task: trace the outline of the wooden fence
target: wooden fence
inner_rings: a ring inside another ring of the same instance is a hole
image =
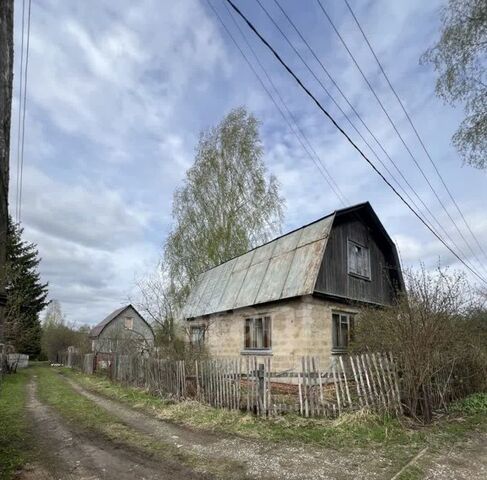
[[[334,356],[325,362],[316,357],[302,357],[296,366],[285,371],[273,371],[273,356],[250,356],[201,360],[190,362],[160,359],[148,356],[112,354],[88,354],[83,357],[73,353],[70,366],[88,373],[104,374],[114,381],[127,385],[142,388],[156,395],[172,398],[176,400],[193,399],[217,408],[248,411],[263,416],[273,416],[292,412],[307,417],[333,417],[345,412],[366,408],[374,411],[387,412],[398,415],[402,413],[396,366],[390,354],[373,354]]]
[[[272,357],[251,357],[223,360],[209,360],[196,363],[196,398],[200,401],[216,407],[238,410],[242,409],[261,415],[276,415],[288,412],[296,412],[305,417],[326,416],[336,416],[342,412],[363,408],[400,414],[401,406],[396,368],[390,356],[375,354],[366,354],[353,356],[334,356],[324,369],[320,369],[320,359],[313,357],[302,357],[300,369],[296,371],[272,372]]]
[[[18,369],[27,368],[28,366],[29,359],[29,355],[25,354],[15,353],[9,353],[11,354],[7,354],[7,362],[9,366],[10,369],[14,371]]]

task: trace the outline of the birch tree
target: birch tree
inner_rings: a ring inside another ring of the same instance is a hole
[[[460,104],[464,105],[466,115],[452,139],[454,144],[466,163],[472,166],[483,169],[487,168],[487,2],[483,0],[449,0],[448,5],[442,11],[442,29],[439,41],[422,56],[421,62],[431,62],[439,75],[436,84],[436,93],[440,98],[453,105]]]
[[[284,201],[279,192],[279,184],[274,176],[268,174],[263,159],[263,152],[258,119],[241,107],[231,111],[218,125],[201,134],[193,165],[187,172],[183,185],[174,193],[173,206],[174,225],[165,244],[164,261],[168,268],[172,284],[177,293],[176,304],[182,305],[190,288],[200,273],[245,252],[254,247],[269,240],[281,231]]]

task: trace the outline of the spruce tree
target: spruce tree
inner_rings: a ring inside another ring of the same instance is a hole
[[[42,283],[38,269],[40,258],[35,244],[22,240],[23,229],[13,223],[9,217],[7,237],[6,286],[7,302],[5,320],[5,336],[7,343],[13,345],[18,353],[25,353],[35,357],[39,355],[41,348],[40,344],[41,336],[41,325],[39,315],[48,303],[46,299],[48,294],[47,285]]]

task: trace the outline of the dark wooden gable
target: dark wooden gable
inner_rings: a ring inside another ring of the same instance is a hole
[[[379,221],[370,204],[366,203],[359,206],[337,211],[327,244],[315,287],[315,293],[340,298],[349,301],[357,301],[383,305],[388,305],[392,303],[397,290],[402,288],[403,284],[398,258],[395,246]]]

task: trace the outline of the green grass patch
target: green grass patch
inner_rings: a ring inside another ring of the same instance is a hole
[[[0,386],[0,479],[5,480],[13,478],[15,471],[19,469],[30,459],[31,453],[31,446],[29,442],[28,427],[26,416],[26,402],[27,394],[26,387],[28,379],[28,374],[25,370],[21,370],[14,374],[5,376]]]
[[[487,393],[477,393],[469,396],[461,400],[454,403],[451,407],[451,411],[465,414],[469,415],[473,415],[478,416],[487,415]]]

